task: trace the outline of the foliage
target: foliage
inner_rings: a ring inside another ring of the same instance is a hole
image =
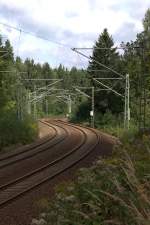
[[[149,77],[150,71],[150,63],[149,65],[150,57],[150,9],[148,9],[143,20],[143,30],[141,33],[137,34],[137,37],[135,41],[128,42],[126,45],[125,50],[123,57],[125,71],[130,74],[130,85],[131,95],[130,95],[132,103],[131,108],[131,116],[139,120],[139,116],[140,114],[138,110],[139,104],[143,104],[143,100],[139,100],[144,98],[149,99],[150,91],[150,75]],[[146,104],[147,111],[146,116],[146,120],[149,119],[150,114],[149,111],[149,105],[147,100],[145,100]],[[146,126],[150,125],[150,121],[146,121]]]
[[[114,45],[113,39],[108,32],[106,28],[100,35],[94,46],[93,53],[89,62],[88,70],[90,75],[90,78],[106,78],[120,77],[115,73],[106,68],[110,68],[119,73],[122,73],[121,66],[121,58]],[[104,113],[109,109],[111,112],[116,114],[122,112],[123,109],[122,104],[122,99],[116,95],[111,92],[101,91],[95,93],[95,106],[98,112],[99,111],[103,113]],[[119,81],[113,81],[113,83],[108,80],[99,80],[102,81],[104,85],[110,86],[117,91],[121,93],[122,93],[122,91],[123,83],[118,80]],[[102,86],[97,84],[96,82],[92,81],[93,85],[97,88],[101,89],[105,87]],[[101,65],[103,64],[104,66]]]
[[[124,126],[123,119],[123,115],[121,115],[117,117],[114,115],[109,111],[103,115],[97,114],[97,116],[95,119],[95,124],[96,128],[97,128],[104,132],[117,137],[124,143],[132,141],[133,139],[139,135],[139,129],[134,120],[130,120],[130,125],[129,129],[126,129]],[[117,124],[116,122],[117,120]]]
[[[19,78],[20,80],[19,74],[15,71],[19,68],[15,65],[15,61],[12,47],[9,41],[4,42],[0,36],[0,48],[1,52],[0,61],[0,150],[9,145],[20,143],[25,144],[30,142],[34,140],[37,135],[37,126],[34,120],[27,115],[25,102],[25,98],[27,91],[23,85],[21,88]],[[19,58],[16,58],[16,64],[21,63],[21,59],[19,62]],[[6,70],[8,72],[2,72]],[[20,106],[21,110],[18,110]],[[21,93],[18,91],[21,90]]]
[[[76,123],[88,121],[89,123],[90,106],[89,102],[85,100],[86,101],[81,102],[81,103],[76,110],[75,114],[73,115],[70,121],[73,122],[78,122]]]
[[[117,225],[148,225],[150,222],[150,181],[149,177],[150,167],[149,161],[150,157],[149,153],[150,145],[149,137],[143,136],[142,141],[141,139],[137,139],[132,142],[122,146],[118,146],[111,157],[107,159],[99,159],[91,168],[85,169],[80,169],[76,181],[69,184],[65,183],[58,186],[55,198],[49,202],[44,209],[46,212],[45,220],[47,225],[79,225],[83,224],[88,225],[106,225],[110,224]]]
[[[8,111],[4,114],[6,115],[0,116],[0,150],[7,146],[16,144],[20,143],[21,144],[26,144],[31,142],[37,138],[37,132],[38,130],[36,122],[28,116],[25,117],[24,120],[20,120],[16,119],[16,113],[11,110],[12,111]]]

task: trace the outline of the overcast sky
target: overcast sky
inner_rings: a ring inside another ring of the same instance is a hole
[[[14,48],[14,52],[24,59],[27,57],[33,58],[37,62],[43,62],[48,61],[52,67],[57,66],[61,63],[68,67],[75,66],[86,65],[85,60],[81,57],[80,57],[70,50],[70,47],[92,47],[99,34],[103,31],[104,28],[108,28],[109,33],[113,36],[116,45],[120,44],[121,41],[127,41],[134,40],[138,32],[142,31],[142,20],[146,11],[150,5],[150,0],[0,0],[0,22],[5,23],[36,34],[41,36],[47,39],[67,45],[66,48],[62,46],[36,38],[27,34],[21,33],[13,29],[8,28],[0,24],[0,33],[5,37],[9,38]]]

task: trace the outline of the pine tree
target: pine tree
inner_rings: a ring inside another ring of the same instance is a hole
[[[148,31],[150,35],[150,8],[146,11],[145,16],[143,20],[143,23],[144,29],[147,33]]]
[[[2,111],[4,107],[7,107],[13,98],[14,87],[14,83],[17,81],[15,80],[16,76],[14,72],[7,73],[1,71],[13,71],[14,69],[14,62],[13,49],[9,41],[7,39],[4,43],[1,37],[0,38],[0,50],[2,51],[0,57],[0,71],[1,69],[0,76],[0,111]]]
[[[120,69],[120,65],[121,63],[119,54],[114,47],[114,44],[112,36],[110,36],[106,28],[104,30],[100,35],[94,46],[93,51],[93,53],[89,62],[88,70],[90,75],[90,79],[95,78],[115,77],[117,76],[115,73],[111,72],[102,66],[97,63],[98,62],[112,69],[117,71]],[[104,91],[106,92],[102,91],[100,92],[96,92],[95,95],[95,106],[97,111],[103,113],[104,113],[108,110],[112,111],[114,113],[118,113],[123,110],[122,105],[122,101],[119,96],[115,96],[112,92]],[[119,89],[117,90],[122,91],[122,84],[118,82],[118,83],[113,84],[113,87]],[[107,85],[112,86],[112,82],[108,81],[102,81]],[[95,82],[92,81],[93,85],[97,88],[103,88],[95,84]]]
[[[132,102],[131,109],[132,115],[139,120],[139,112],[142,109],[138,109],[144,104],[142,103],[141,105],[141,99],[146,98],[144,97],[149,98],[148,95],[150,95],[150,90],[149,86],[150,80],[149,76],[150,72],[150,9],[148,9],[143,20],[143,31],[138,34],[136,40],[127,43],[123,58],[124,62],[124,67],[128,72],[130,75],[130,98]]]
[[[109,66],[111,68],[116,69],[116,61],[120,60],[119,59],[119,55],[117,51],[116,53],[116,48],[114,48],[114,43],[112,37],[113,36],[110,36],[106,28],[104,30],[100,35],[94,46],[93,51],[93,53],[89,62],[89,66],[88,69],[90,73],[93,77],[102,77],[108,76],[109,70],[107,70],[105,68],[97,63],[98,62],[99,62],[105,65],[105,66]],[[102,70],[102,71],[106,70],[107,71],[103,72],[100,72],[96,70]],[[104,49],[107,48],[109,49]],[[96,62],[94,61],[98,61]]]

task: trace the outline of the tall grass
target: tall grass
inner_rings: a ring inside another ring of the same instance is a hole
[[[82,169],[78,172],[77,179],[71,184],[66,183],[59,185],[56,189],[56,195],[54,199],[50,201],[45,208],[46,213],[45,220],[46,224],[51,225],[107,225],[111,224],[116,225],[150,225],[150,146],[150,138],[144,135],[141,139],[135,139],[125,144],[116,147],[112,156],[107,159],[100,159],[90,168],[86,169]]]

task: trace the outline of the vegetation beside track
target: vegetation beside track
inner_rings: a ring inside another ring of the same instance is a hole
[[[128,135],[128,143],[126,139],[122,139],[122,145],[116,146],[112,156],[106,159],[100,159],[90,168],[80,169],[77,175],[77,179],[73,182],[60,184],[56,189],[56,196],[51,201],[42,200],[40,205],[42,213],[41,218],[44,214],[45,223],[49,225],[75,225],[79,224],[94,225],[106,225],[110,224],[129,225],[146,225],[150,224],[150,149],[150,136],[144,136],[140,137],[138,136]]]
[[[38,135],[38,129],[37,124],[33,119],[28,116],[26,116],[23,120],[19,120],[17,119],[15,114],[11,112],[9,112],[2,117],[0,117],[0,152],[4,152],[12,150],[16,145],[18,146],[24,144],[30,143],[34,141],[37,137]]]

